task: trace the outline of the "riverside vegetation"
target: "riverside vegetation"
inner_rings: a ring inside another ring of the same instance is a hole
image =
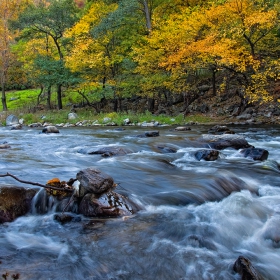
[[[280,65],[279,61],[280,51],[280,7],[279,1],[245,0],[202,1],[198,0],[187,1],[113,0],[27,0],[10,1],[4,0],[0,2],[0,70],[3,111],[16,109],[29,102],[22,93],[19,98],[9,96],[9,90],[20,89],[41,88],[36,94],[29,94],[28,99],[37,105],[30,108],[28,113],[36,114],[34,107],[41,106],[48,110],[68,108],[68,104],[78,105],[79,110],[83,104],[96,113],[129,113],[131,118],[136,114],[142,114],[148,111],[157,116],[202,115],[212,118],[238,117],[243,114],[242,119],[253,123],[263,121],[278,122],[280,89],[279,81]],[[15,107],[9,102],[10,98],[19,106]]]

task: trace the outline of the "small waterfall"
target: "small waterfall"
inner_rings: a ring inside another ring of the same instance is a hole
[[[32,214],[42,214],[58,212],[66,212],[64,211],[77,213],[78,209],[78,207],[76,201],[71,198],[73,197],[67,197],[60,199],[54,196],[48,194],[46,190],[43,187],[34,197],[32,203]]]

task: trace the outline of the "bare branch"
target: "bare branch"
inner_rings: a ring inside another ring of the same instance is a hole
[[[31,185],[38,186],[48,189],[52,189],[62,191],[69,192],[73,192],[73,190],[72,189],[64,188],[59,188],[48,185],[44,185],[39,183],[28,181],[22,180],[11,174],[7,172],[6,174],[0,174],[0,177],[11,177],[18,181],[22,183]]]

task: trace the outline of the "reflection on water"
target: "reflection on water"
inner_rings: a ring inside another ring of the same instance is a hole
[[[54,220],[54,213],[50,212],[44,215],[32,214],[21,217],[12,223],[0,225],[0,272],[19,273],[21,279],[175,279],[240,279],[239,275],[235,274],[232,267],[239,254],[249,258],[258,271],[268,279],[279,279],[280,271],[280,197],[278,160],[280,153],[279,128],[275,127],[234,127],[230,129],[246,137],[247,141],[257,147],[267,148],[270,157],[264,162],[256,162],[236,156],[236,151],[231,149],[222,150],[223,157],[214,162],[197,161],[193,155],[198,148],[191,145],[190,137],[194,139],[207,132],[208,127],[196,125],[192,131],[178,132],[165,128],[159,128],[160,136],[156,138],[138,138],[134,136],[144,132],[139,128],[128,128],[123,131],[105,128],[81,128],[61,129],[59,135],[48,135],[40,134],[40,130],[25,129],[20,131],[11,131],[7,128],[0,128],[0,138],[11,145],[11,149],[1,151],[1,173],[9,172],[22,179],[43,183],[54,177],[66,180],[74,177],[79,170],[94,166],[107,173],[119,184],[118,192],[129,196],[143,205],[145,209],[128,219],[90,219],[82,217],[71,223],[62,225]],[[104,158],[99,155],[89,155],[78,151],[103,147],[108,145],[119,145],[131,149],[133,153],[118,157]],[[176,153],[166,153],[156,147],[164,145],[178,149]],[[11,178],[1,179],[3,183],[20,185]]]

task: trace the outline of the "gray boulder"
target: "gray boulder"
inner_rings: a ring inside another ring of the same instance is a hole
[[[267,150],[259,148],[246,148],[241,150],[240,153],[242,155],[246,158],[250,158],[254,160],[257,160],[262,161],[267,160],[269,153]]]
[[[188,131],[192,129],[189,127],[184,126],[180,126],[178,127],[177,127],[173,130],[178,131]]]
[[[82,170],[77,173],[76,177],[80,184],[79,196],[83,196],[88,193],[99,194],[103,193],[110,190],[114,187],[114,181],[112,177],[107,174],[100,171],[100,170],[93,168],[89,168]]]
[[[79,213],[89,217],[109,217],[126,216],[131,215],[135,213],[140,210],[138,206],[135,205],[132,201],[125,197],[117,193],[113,192],[107,192],[99,196],[94,195],[96,194],[89,193],[84,196],[79,206]]]
[[[88,154],[101,154],[102,157],[106,157],[119,156],[125,155],[133,152],[133,151],[129,149],[124,147],[114,146],[107,146],[109,147],[104,147],[97,150],[88,152]]]
[[[227,126],[216,125],[214,126],[210,129],[208,131],[209,134],[219,134],[217,135],[224,134],[235,134],[235,132],[229,129]]]
[[[221,150],[226,148],[230,148],[239,149],[248,148],[252,147],[246,140],[243,136],[238,135],[234,134],[227,134],[217,135],[205,134],[196,141],[203,143],[208,145],[207,146],[213,149]]]
[[[135,137],[142,137],[140,138],[151,137],[158,137],[159,135],[159,131],[147,131],[143,134],[138,135]]]
[[[69,120],[73,120],[78,118],[78,115],[76,113],[72,112],[68,114],[68,118]]]
[[[0,149],[7,149],[12,147],[6,143],[2,143],[4,144],[0,144]]]
[[[16,116],[11,114],[12,115],[9,115],[6,119],[6,125],[8,126],[17,125],[19,124],[19,120]]]
[[[197,160],[213,161],[217,160],[219,156],[219,151],[215,150],[211,150],[203,149],[204,150],[200,150],[196,151],[194,155]]]
[[[57,127],[55,126],[45,126],[47,127],[43,128],[42,133],[48,133],[46,134],[51,133],[59,133],[59,131]]]

